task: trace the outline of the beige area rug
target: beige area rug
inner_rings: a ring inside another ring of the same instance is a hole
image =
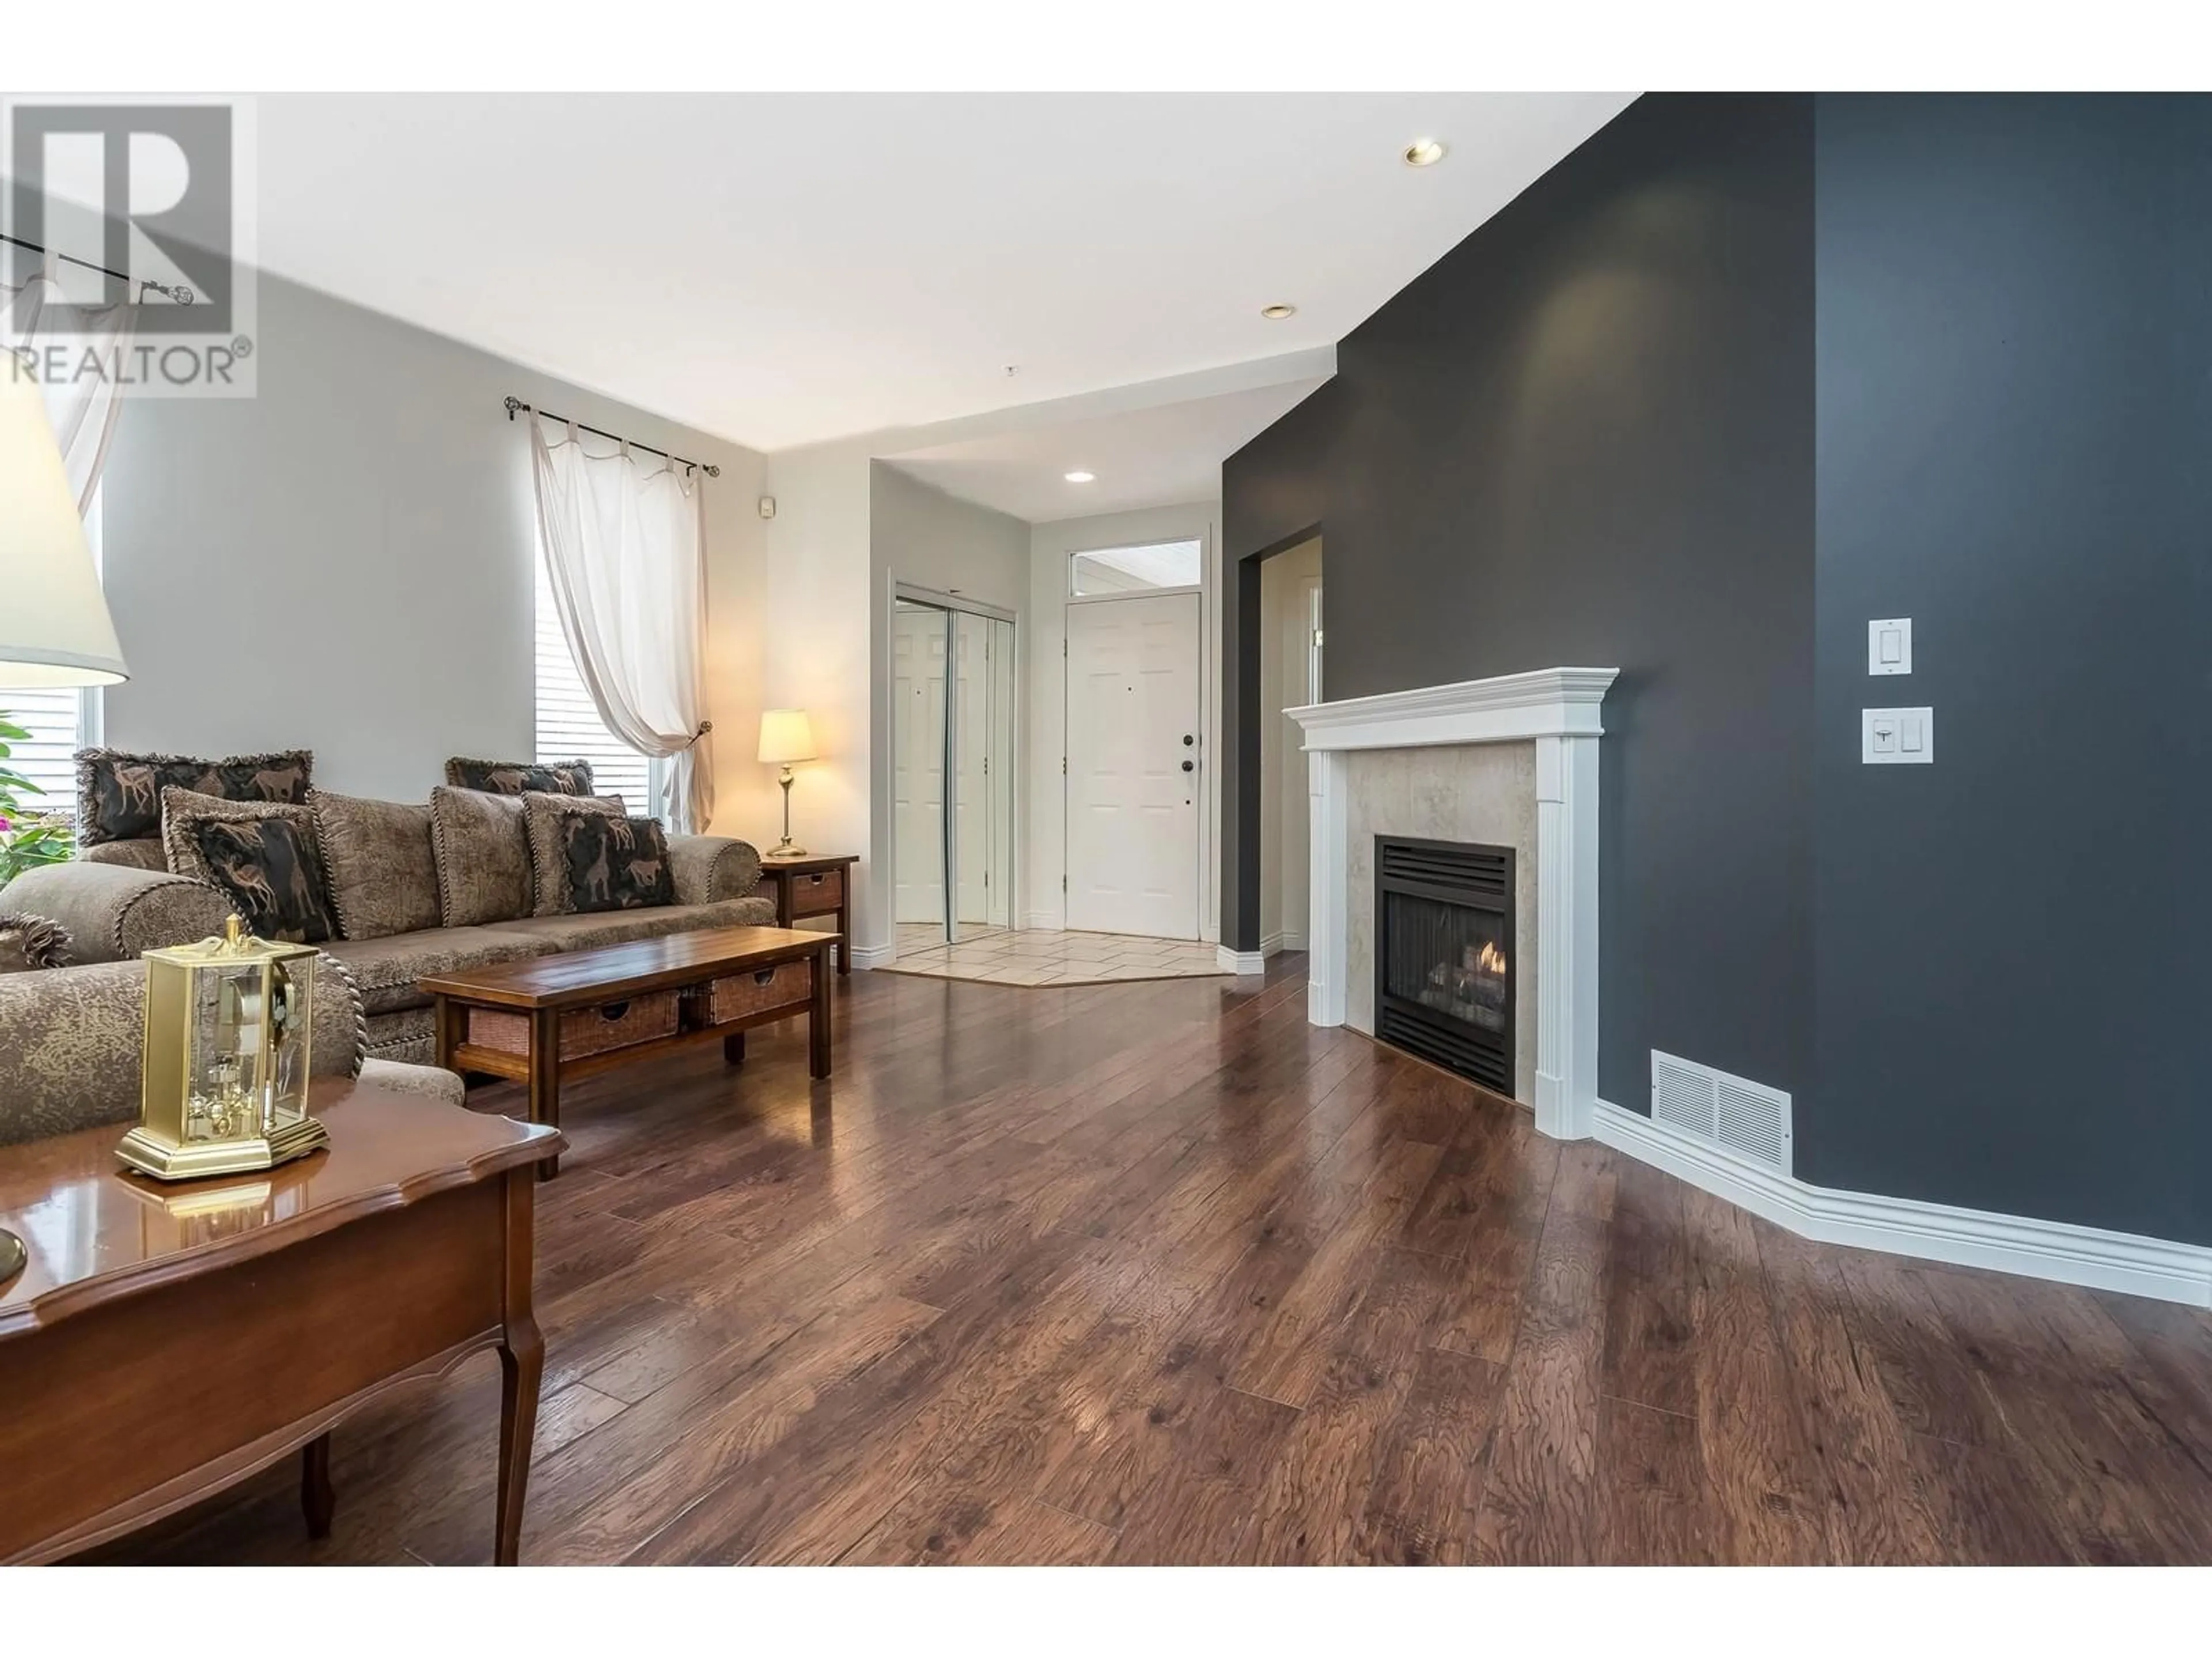
[[[1021,986],[1066,986],[1184,977],[1223,977],[1213,945],[1200,942],[1083,932],[1000,931],[947,945],[935,928],[901,924],[897,957],[877,971]]]

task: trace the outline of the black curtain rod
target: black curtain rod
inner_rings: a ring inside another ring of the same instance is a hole
[[[709,477],[720,477],[720,469],[718,465],[700,463],[680,457],[651,446],[623,439],[620,435],[580,422],[570,422],[549,411],[536,409],[523,400],[510,395],[503,400],[510,422],[519,412],[532,411],[543,415],[544,418],[575,427],[579,429],[662,457],[675,464],[703,471]]]
[[[170,286],[148,279],[135,278],[128,275],[58,251],[52,251],[58,260],[128,284],[137,284],[142,295],[148,289],[162,294],[174,302],[184,305],[192,305],[196,297],[190,288]],[[38,244],[0,232],[0,242],[43,256],[51,251]]]

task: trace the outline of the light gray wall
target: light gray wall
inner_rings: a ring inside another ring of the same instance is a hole
[[[1025,631],[1031,526],[1021,520],[955,498],[911,477],[882,460],[871,460],[868,470],[867,520],[872,591],[870,617],[872,717],[869,857],[862,867],[864,901],[853,921],[860,960],[872,963],[887,953],[894,938],[890,616],[896,584],[904,582],[964,597],[1016,612],[1016,676],[1019,687],[1031,659]],[[1028,861],[1018,812],[1016,835],[1017,895],[1021,892]]]
[[[315,750],[317,781],[337,789],[414,800],[426,797],[448,755],[527,755],[532,741],[532,515],[525,425],[507,422],[501,400],[507,394],[724,468],[703,491],[709,576],[709,709],[718,726],[716,828],[756,838],[773,810],[752,760],[761,684],[761,457],[443,337],[264,274],[259,289],[258,396],[247,400],[137,401],[121,415],[104,487],[106,583],[132,679],[106,694],[106,740],[120,747],[214,755],[298,746]]]
[[[894,580],[950,592],[1017,612],[1027,608],[1031,528],[1027,522],[952,496],[911,477],[891,465],[878,459],[871,467],[871,536],[876,556]]]

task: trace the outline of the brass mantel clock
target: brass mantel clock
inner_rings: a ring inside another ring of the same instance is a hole
[[[246,933],[240,917],[232,916],[223,937],[173,948],[148,951],[141,1120],[117,1147],[123,1163],[144,1174],[168,1181],[265,1170],[326,1145],[327,1133],[307,1111],[316,949],[311,946],[264,941]]]

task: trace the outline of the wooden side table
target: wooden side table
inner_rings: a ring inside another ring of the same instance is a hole
[[[0,1562],[47,1561],[81,1551],[191,1504],[296,1450],[301,1454],[303,1513],[311,1535],[324,1536],[332,1520],[328,1437],[332,1427],[396,1385],[441,1375],[471,1353],[495,1348],[503,1369],[495,1560],[516,1561],[544,1346],[532,1307],[533,1167],[563,1145],[558,1132],[366,1085],[318,1084],[311,1103],[330,1130],[330,1148],[264,1174],[161,1184],[120,1170],[113,1156],[120,1124],[0,1150],[0,1220],[26,1236],[31,1261],[0,1293]]]
[[[800,919],[834,915],[840,939],[837,948],[837,971],[841,975],[850,973],[852,931],[850,926],[851,887],[859,854],[826,854],[784,859],[762,858],[762,881],[776,899],[778,927],[790,928]]]

